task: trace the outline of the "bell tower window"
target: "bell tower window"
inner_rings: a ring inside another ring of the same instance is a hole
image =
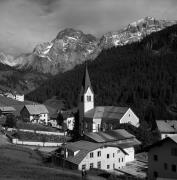
[[[87,101],[90,102],[91,100],[91,96],[87,96]]]

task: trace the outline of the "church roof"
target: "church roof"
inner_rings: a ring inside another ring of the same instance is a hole
[[[110,119],[116,119],[120,120],[127,111],[130,108],[126,107],[122,107],[108,106],[98,106],[93,109],[85,113],[85,117],[88,118],[95,118]]]
[[[85,66],[85,71],[82,82],[81,93],[85,93],[87,90],[89,86],[92,91],[93,93],[93,89],[92,88],[90,79],[88,71],[87,66]]]
[[[126,131],[127,130],[121,129],[116,129],[118,130],[113,130],[105,132],[93,132],[87,133],[84,135],[90,138],[95,142],[100,143],[115,141],[125,140],[127,139],[131,139],[135,137],[135,136]]]

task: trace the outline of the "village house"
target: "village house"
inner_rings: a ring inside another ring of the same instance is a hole
[[[73,143],[67,143],[66,148],[66,154],[65,165],[67,168],[81,170],[83,169],[88,170],[94,168],[96,168],[109,171],[109,170],[118,169],[124,167],[126,163],[125,162],[125,156],[128,154],[122,148],[112,145],[107,145],[96,143],[81,140]]]
[[[47,108],[49,111],[50,115],[50,119],[48,120],[48,124],[52,126],[53,127],[63,128],[61,127],[63,126],[59,126],[57,122],[57,117],[59,113],[62,115],[65,125],[66,123],[67,129],[72,131],[74,127],[74,124],[75,120],[74,115],[71,110],[65,111],[67,110],[62,110],[58,111],[54,110],[51,108],[47,107]]]
[[[151,180],[164,179],[168,179],[172,180],[172,179],[176,180],[177,178],[177,134],[176,136],[168,137],[164,138],[166,139],[161,140],[154,144],[149,147],[148,154],[148,179]]]
[[[113,130],[106,132],[99,132],[93,133],[95,132],[85,133],[83,139],[91,142],[98,143],[106,145],[113,145],[119,147],[125,151],[127,153],[125,157],[125,163],[130,162],[135,160],[135,147],[141,145],[141,142],[136,139],[134,135],[130,134],[130,133],[123,129],[116,129],[118,130]]]
[[[24,94],[17,93],[16,91],[14,92],[7,92],[3,95],[5,96],[12,99],[19,101],[24,102]]]
[[[25,105],[20,112],[20,114],[23,120],[27,122],[38,123],[48,124],[49,114],[49,113],[45,105],[39,104],[35,104],[31,105]]]
[[[63,115],[64,123],[66,124],[67,128],[67,129],[72,131],[74,127],[75,119],[73,114],[71,110],[69,111],[70,110],[66,111],[61,111],[62,117]]]
[[[169,137],[177,135],[177,120],[156,120],[157,127],[160,134],[160,138],[163,139],[167,137]]]
[[[4,106],[0,107],[0,115],[5,115],[14,114],[16,110],[14,107],[8,106]]]
[[[104,131],[108,130],[117,129],[119,124],[129,123],[130,124],[136,127],[139,127],[139,119],[132,110],[131,108],[127,107],[104,106],[99,106],[95,107],[94,104],[94,92],[92,87],[91,84],[87,68],[87,66],[85,72],[84,77],[82,83],[81,91],[79,97],[79,103],[78,107],[79,111],[79,121],[80,119],[79,127],[80,133],[81,135],[86,132],[93,132]]]

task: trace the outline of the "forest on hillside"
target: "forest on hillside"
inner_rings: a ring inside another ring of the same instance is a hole
[[[130,106],[140,118],[140,120],[152,126],[155,119],[173,119],[177,117],[176,111],[177,93],[177,25],[170,27],[146,37],[142,42],[132,44],[120,47],[103,50],[99,56],[93,61],[88,61],[87,65],[95,96],[95,105]],[[39,88],[27,95],[28,100],[42,102],[56,95],[59,99],[65,99],[65,100],[69,109],[70,108],[77,106],[78,99],[78,95],[80,91],[84,68],[84,64],[76,67],[72,70],[62,74],[59,74],[47,81]]]

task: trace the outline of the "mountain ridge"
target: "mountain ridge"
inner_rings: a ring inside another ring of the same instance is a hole
[[[146,36],[150,34],[161,30],[167,27],[177,23],[177,21],[158,20],[154,18],[150,17],[146,17],[139,20],[129,24],[129,25],[117,31],[111,32],[106,33],[99,39],[94,36],[90,34],[85,34],[81,31],[70,28],[66,28],[58,33],[55,39],[50,42],[46,42],[42,44],[38,44],[34,49],[33,52],[27,55],[23,55],[13,59],[13,57],[4,54],[0,56],[0,62],[11,66],[21,70],[26,70],[31,69],[38,72],[43,73],[48,73],[54,75],[58,73],[64,72],[69,70],[75,67],[76,65],[81,64],[87,60],[94,60],[100,53],[103,49],[130,44],[134,42],[140,41]]]

